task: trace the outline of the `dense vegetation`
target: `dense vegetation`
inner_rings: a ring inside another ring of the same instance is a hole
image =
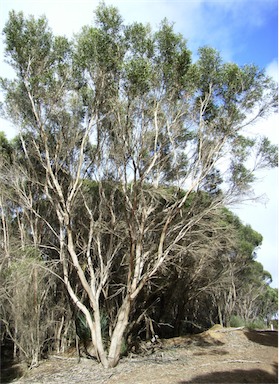
[[[259,319],[269,321],[277,311],[277,290],[270,288],[271,277],[255,259],[255,253],[263,238],[250,227],[244,225],[228,209],[229,205],[249,198],[256,170],[277,166],[277,149],[264,137],[248,137],[244,132],[246,127],[277,108],[277,86],[255,65],[239,66],[233,63],[224,63],[217,51],[208,47],[200,48],[198,61],[193,63],[184,38],[174,32],[172,25],[164,19],[158,31],[153,32],[149,26],[138,23],[125,26],[117,9],[102,4],[97,8],[95,26],[86,26],[71,41],[64,37],[53,35],[44,17],[37,19],[12,12],[4,30],[7,60],[15,71],[14,80],[0,79],[4,100],[1,113],[19,129],[19,135],[10,142],[0,134],[1,292],[1,310],[2,340],[11,339],[14,345],[14,355],[26,359],[33,367],[42,356],[52,351],[62,352],[74,342],[76,332],[82,340],[92,343],[95,357],[106,367],[115,366],[124,350],[131,347],[138,338],[149,338],[156,333],[161,337],[168,337],[207,327],[215,323],[227,325],[237,316],[247,322]]]

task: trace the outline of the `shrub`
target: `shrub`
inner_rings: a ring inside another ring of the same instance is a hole
[[[259,319],[256,320],[252,322],[247,322],[246,325],[248,329],[265,329],[267,328],[266,324],[263,320]]]
[[[240,327],[245,326],[245,321],[239,316],[235,315],[234,314],[231,318],[229,323],[231,327]]]

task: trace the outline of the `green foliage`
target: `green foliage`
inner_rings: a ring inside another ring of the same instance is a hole
[[[141,23],[136,22],[130,25],[127,25],[124,31],[125,35],[125,42],[127,46],[127,51],[131,54],[128,56],[134,57],[137,59],[145,58],[150,59],[153,57],[155,50],[154,41],[154,37],[152,36],[151,29],[150,25],[145,25]]]
[[[257,329],[265,329],[267,328],[266,324],[263,320],[257,319],[259,320],[256,320],[252,322],[248,322],[246,325],[247,328],[250,329],[254,330]]]
[[[199,85],[203,93],[209,93],[211,85],[217,87],[220,80],[220,76],[221,70],[222,60],[218,51],[212,48],[208,47],[203,47],[199,49],[199,59],[196,65],[197,69],[197,72],[199,76]]]
[[[1,162],[6,162],[11,163],[12,161],[12,153],[13,151],[11,143],[8,140],[4,132],[0,131],[0,156]]]
[[[71,141],[76,129],[80,129],[80,138],[83,134],[81,127],[91,115],[103,116],[102,127],[98,126],[97,141],[109,131],[110,138],[119,139],[118,123],[125,128],[125,136],[130,138],[125,157],[135,154],[132,137],[136,134],[136,127],[139,120],[139,97],[145,96],[142,126],[146,127],[152,115],[152,98],[156,95],[165,100],[160,111],[160,124],[168,126],[172,118],[176,121],[177,127],[171,137],[164,128],[160,133],[158,162],[165,164],[160,167],[161,175],[169,184],[188,175],[194,167],[184,148],[191,148],[200,133],[185,129],[184,122],[189,120],[188,115],[194,119],[193,124],[198,123],[193,117],[200,112],[201,103],[206,103],[201,117],[208,127],[203,133],[206,146],[202,148],[204,164],[217,159],[210,158],[217,137],[228,136],[232,159],[227,178],[223,178],[217,168],[205,177],[204,189],[218,194],[225,180],[231,182],[238,194],[246,194],[254,180],[254,176],[245,163],[254,147],[260,167],[272,167],[276,165],[277,150],[263,137],[259,143],[242,135],[237,131],[249,112],[260,103],[264,92],[274,101],[275,87],[260,69],[252,65],[240,67],[233,63],[223,63],[219,53],[210,47],[204,47],[199,50],[199,58],[196,64],[191,64],[191,54],[183,37],[174,32],[173,25],[165,19],[154,34],[149,26],[138,23],[125,26],[117,8],[102,3],[97,7],[95,26],[85,26],[72,44],[64,37],[52,35],[44,16],[37,20],[33,17],[25,19],[22,13],[12,12],[4,30],[7,60],[17,69],[18,81],[2,80],[2,88],[6,95],[5,116],[33,131],[37,124],[30,102],[28,92],[32,91],[38,116],[47,116],[46,124],[54,142],[63,140],[72,146],[72,151],[68,151],[73,159],[76,146]],[[146,132],[143,137],[145,151],[138,151],[139,159],[134,160],[144,168],[154,153],[154,136]],[[268,100],[259,115],[271,108]],[[120,141],[111,153],[116,154],[122,146]],[[171,154],[174,150],[176,154],[175,161]],[[177,111],[180,117],[171,116]],[[180,108],[174,109],[170,102]],[[64,158],[62,150],[60,156]]]
[[[102,30],[108,34],[109,34],[113,36],[119,33],[121,28],[121,25],[123,20],[117,8],[113,6],[106,6],[104,2],[101,2],[97,8],[95,12],[96,16],[96,25]]]
[[[235,315],[231,317],[230,322],[230,326],[233,327],[245,327],[252,330],[259,329],[266,329],[267,327],[266,323],[261,319],[257,319],[253,321],[249,321],[247,322],[240,317],[240,316]]]
[[[245,322],[240,316],[234,315],[230,318],[230,319],[229,323],[231,327],[243,327],[245,326]]]
[[[132,97],[139,96],[149,91],[152,85],[152,75],[151,68],[149,62],[145,58],[139,57],[140,58],[131,59],[126,65],[127,87],[131,96]]]
[[[91,340],[91,332],[85,317],[80,311],[76,316],[75,319],[76,328],[76,332],[79,338],[85,342],[87,342]],[[101,322],[102,336],[105,342],[106,340],[107,342],[108,334],[108,318],[104,311],[101,314]]]
[[[121,345],[121,356],[126,356],[128,351],[128,346],[126,341],[123,337]]]
[[[268,138],[264,137],[263,136],[258,144],[257,152],[258,158],[259,159],[257,159],[260,164],[268,168],[277,167],[278,165],[278,147],[275,145],[271,144],[271,143]]]
[[[236,162],[240,164],[245,162],[249,157],[249,155],[251,152],[255,144],[255,139],[248,138],[241,135],[237,135],[234,140],[233,143],[233,148],[232,152],[236,161]]]
[[[52,35],[48,27],[46,18],[42,17],[37,20],[32,16],[27,19],[25,19],[22,12],[16,13],[15,11],[11,11],[9,15],[9,19],[3,31],[5,38],[5,56],[11,59],[7,61],[10,63],[20,76],[31,76],[36,82],[38,74],[42,75],[42,71],[47,68],[48,61],[51,44]]]
[[[184,91],[190,81],[187,75],[191,62],[191,54],[186,46],[186,42],[182,36],[182,35],[174,33],[173,26],[165,18],[161,24],[159,31],[155,35],[157,52],[157,64],[160,71],[162,71],[162,76],[166,89],[168,93],[174,93],[174,97],[179,97],[181,91]]]
[[[250,225],[246,225],[246,226],[243,225],[240,227],[239,236],[240,241],[239,246],[240,252],[241,252],[248,257],[250,256],[254,256],[253,252],[254,252],[255,249],[261,245],[263,239],[261,235],[259,233],[252,229]]]
[[[86,321],[86,320],[85,316],[81,313],[77,315],[75,320],[76,324],[76,332],[80,339],[84,341],[86,341],[90,340],[91,336],[90,329]]]

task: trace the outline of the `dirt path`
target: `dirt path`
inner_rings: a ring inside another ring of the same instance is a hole
[[[63,383],[80,384],[152,384],[221,383],[278,383],[277,351],[278,347],[278,333],[274,331],[254,331],[230,329],[213,329],[196,336],[162,340],[154,352],[145,357],[136,355],[122,359],[119,365],[113,369],[105,370],[95,362],[84,358],[78,364],[76,358],[54,357],[41,363],[39,367],[27,372],[21,379],[8,382],[23,384]]]

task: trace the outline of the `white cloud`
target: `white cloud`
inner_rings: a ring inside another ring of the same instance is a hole
[[[10,140],[14,138],[17,134],[18,133],[14,126],[13,125],[2,118],[0,118],[0,131],[3,131],[5,134],[8,140]]]
[[[266,74],[271,77],[277,82],[278,82],[278,60],[276,59],[275,58],[272,62],[267,65],[266,70]]]
[[[265,136],[274,144],[279,144],[278,125],[278,113],[274,113],[266,118],[263,118],[257,121],[257,123],[253,125],[253,124],[246,128],[245,133],[249,135],[250,136]]]

